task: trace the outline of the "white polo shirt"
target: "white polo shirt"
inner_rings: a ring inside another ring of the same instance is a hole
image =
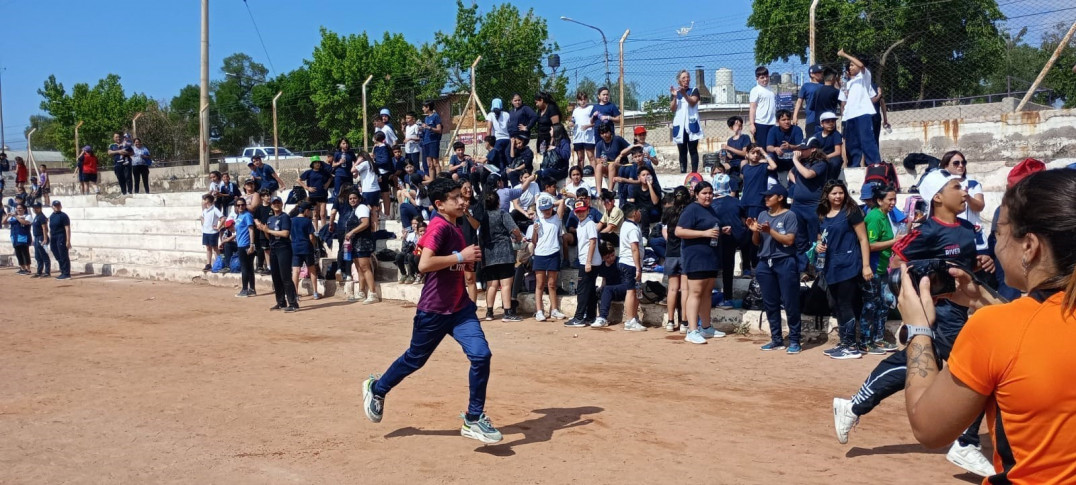
[[[876,95],[876,91],[872,87],[872,76],[869,69],[863,68],[860,72],[849,81],[844,89],[842,89],[839,95],[839,100],[846,103],[843,114],[843,120],[848,120],[865,115],[874,115],[876,112],[871,98]]]

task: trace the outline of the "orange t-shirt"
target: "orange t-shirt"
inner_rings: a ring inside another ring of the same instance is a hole
[[[1024,297],[1007,304],[985,307],[973,314],[959,334],[948,362],[951,374],[977,393],[991,397],[986,406],[986,418],[994,444],[993,464],[996,470],[1003,472],[1012,483],[1071,483],[1076,481],[1076,354],[1071,347],[1076,338],[1076,318],[1063,318],[1061,311],[1064,292],[1057,292],[1041,303],[1030,297]]]

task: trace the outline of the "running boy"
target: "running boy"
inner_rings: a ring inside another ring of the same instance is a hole
[[[470,400],[467,412],[463,416],[462,436],[478,440],[484,443],[501,442],[502,436],[484,412],[487,385],[489,381],[491,353],[476,313],[476,307],[465,291],[464,270],[481,260],[481,250],[475,245],[464,247],[464,236],[455,221],[463,215],[464,208],[460,185],[450,179],[438,178],[429,184],[428,193],[437,210],[425,234],[417,243],[421,251],[418,269],[427,275],[419,300],[409,349],[391,365],[381,377],[371,376],[363,385],[363,405],[366,416],[374,423],[381,422],[385,396],[405,378],[423,366],[444,337],[450,335],[459,342],[471,363],[470,376]]]

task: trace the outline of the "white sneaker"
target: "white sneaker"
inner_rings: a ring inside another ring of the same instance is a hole
[[[854,426],[858,423],[859,417],[852,412],[852,401],[847,399],[837,398],[833,398],[833,412],[835,429],[839,443],[844,444],[848,442],[849,433]]]
[[[542,311],[538,311],[535,315],[535,317],[534,317],[536,321],[541,322],[546,321],[546,318],[547,319],[545,315]]]
[[[598,316],[590,326],[593,328],[600,328],[608,326],[608,323],[606,319]]]
[[[640,323],[636,318],[633,318],[624,324],[624,330],[627,331],[640,332],[647,331],[647,328]]]
[[[983,454],[980,446],[966,445],[961,445],[958,441],[953,443],[947,454],[946,458],[952,463],[970,472],[983,477],[990,477],[996,473],[994,466]]]
[[[568,318],[567,315],[563,314],[559,309],[555,309],[551,311],[550,316],[551,319],[557,319],[562,320]]]
[[[379,301],[376,296],[377,295],[371,294],[361,302],[363,303],[361,304],[365,305],[372,304],[380,302]]]
[[[665,330],[668,332],[673,332],[677,331],[677,327],[675,323],[671,321],[668,321],[665,326]]]
[[[687,324],[682,322],[679,326],[679,333],[683,334],[687,334],[689,332],[689,328]]]
[[[362,291],[358,291],[355,295],[354,299],[357,300],[362,300],[366,299],[367,293]]]
[[[685,341],[695,344],[706,344],[707,342],[706,340],[698,330],[688,332],[685,338]]]

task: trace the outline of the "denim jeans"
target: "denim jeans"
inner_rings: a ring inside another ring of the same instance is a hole
[[[868,330],[863,343],[877,342],[884,339],[885,324],[888,316],[889,308],[883,292],[883,277],[876,275],[871,280],[862,282],[862,292],[863,302],[861,316],[862,325]]]
[[[483,413],[487,386],[490,374],[491,352],[476,314],[476,306],[472,303],[461,311],[448,315],[417,311],[413,323],[413,331],[410,346],[385,372],[377,381],[373,388],[373,394],[383,397],[408,376],[423,367],[445,336],[450,335],[459,343],[470,362],[469,383],[470,393],[468,414],[477,415]]]

